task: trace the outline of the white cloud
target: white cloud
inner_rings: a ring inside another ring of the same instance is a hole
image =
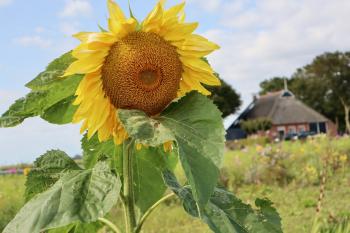
[[[79,28],[80,24],[77,22],[62,22],[60,26],[60,29],[62,33],[68,36],[72,36],[72,35],[77,33],[81,30]]]
[[[44,27],[38,26],[33,30],[37,33],[42,33],[46,31],[46,29]]]
[[[64,9],[58,14],[62,17],[67,17],[84,16],[90,16],[93,10],[91,4],[86,0],[66,0],[66,5],[65,3]]]
[[[348,13],[350,9],[350,1],[344,0],[327,1],[319,0],[302,0],[295,1],[283,0],[260,0],[253,4],[249,1],[238,1],[222,3],[217,11],[222,13],[221,26],[214,30],[208,30],[205,34],[211,39],[221,45],[221,49],[209,57],[212,64],[222,77],[235,87],[242,95],[246,106],[251,100],[251,96],[259,90],[259,82],[273,76],[289,76],[299,67],[306,65],[316,56],[326,51],[349,50],[350,46],[348,42],[350,38],[350,24],[344,23],[348,21]]]
[[[198,5],[199,7],[200,8],[208,12],[213,12],[217,10],[222,3],[222,0],[205,0],[207,1],[199,0],[189,0],[186,2],[191,3]]]
[[[0,7],[10,5],[13,1],[14,0],[0,0]]]
[[[26,47],[30,47],[32,46],[42,48],[47,48],[51,46],[52,45],[52,41],[48,39],[46,39],[40,36],[36,35],[34,36],[25,36],[19,37],[14,39],[14,42],[19,45]]]

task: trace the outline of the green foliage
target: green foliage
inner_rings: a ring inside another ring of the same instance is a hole
[[[134,150],[133,157],[135,155],[133,169],[135,197],[135,203],[142,214],[152,205],[161,198],[165,191],[166,187],[162,178],[162,170],[167,169],[173,170],[177,162],[177,157],[174,152],[166,153],[163,151],[162,147],[150,147],[146,148],[144,147],[140,150]],[[107,157],[111,163],[111,169],[117,169],[120,175],[122,172],[122,146],[116,146],[112,140],[100,143],[96,135],[89,140],[87,140],[86,134],[82,140],[83,158],[85,167],[89,168],[94,166],[100,158]]]
[[[150,142],[154,145],[160,144],[175,137],[177,144],[179,156],[187,178],[194,191],[194,196],[200,207],[202,207],[207,203],[216,184],[219,173],[218,168],[221,164],[224,146],[224,130],[219,112],[215,105],[207,98],[195,92],[194,91],[182,98],[177,102],[172,103],[160,116],[153,119],[146,116],[143,112],[132,110],[122,110],[118,111],[120,118],[128,133],[134,136],[138,143],[144,143]]]
[[[274,92],[279,91],[284,89],[284,83],[286,79],[287,81],[288,86],[290,86],[291,82],[287,77],[273,77],[273,78],[262,81],[259,85],[261,89],[259,93],[260,95],[264,95],[270,92]]]
[[[162,170],[167,169],[173,170],[177,162],[177,157],[175,153],[165,153],[163,148],[156,148],[148,147],[134,152],[135,160],[133,172],[134,182],[134,189],[135,203],[139,209],[140,212],[142,213],[146,212],[149,208],[163,196],[167,188],[162,177]]]
[[[45,111],[41,116],[41,118],[49,122],[49,123],[58,124],[66,124],[71,123],[73,116],[76,111],[78,107],[78,106],[72,104],[75,99],[74,95],[67,98],[62,100],[45,110]]]
[[[319,229],[320,227],[320,233],[350,233],[350,216],[343,216],[345,217],[341,217],[335,218],[333,217],[332,221],[328,222],[325,224],[320,224]]]
[[[260,131],[266,131],[270,129],[272,125],[272,121],[266,118],[258,118],[256,119],[255,119],[243,121],[240,123],[243,130],[248,134],[254,134]]]
[[[76,89],[82,78],[82,75],[75,75],[64,78],[61,77],[66,67],[73,61],[70,54],[68,53],[53,61],[47,68],[47,69],[27,85],[33,90],[23,98],[18,99],[0,118],[0,127],[13,127],[23,122],[27,118],[36,116],[40,116],[44,119],[52,123],[63,124],[71,121],[72,116],[76,109],[74,106],[68,106],[72,101]]]
[[[221,188],[215,188],[214,193],[211,195],[210,200],[201,213],[199,213],[193,197],[192,190],[188,187],[182,187],[178,182],[175,176],[170,171],[164,171],[164,179],[167,184],[180,198],[183,202],[184,208],[189,214],[195,217],[199,217],[208,224],[211,229],[216,233],[249,233],[247,232],[256,233],[256,232],[263,233],[267,233],[282,232],[281,225],[281,220],[276,210],[270,201],[263,199],[256,199],[256,205],[259,210],[253,210],[250,205],[245,204],[231,193]]]
[[[44,192],[38,194],[28,202],[24,206],[10,223],[4,228],[4,233],[31,233],[40,232],[44,230],[64,226],[77,221],[84,222],[93,222],[107,214],[117,201],[119,192],[121,185],[120,181],[110,171],[108,164],[105,162],[98,162],[93,169],[83,170],[76,170],[67,172],[50,188]],[[46,161],[45,159],[44,166],[50,167],[52,163],[51,158]],[[64,162],[65,159],[58,159]]]
[[[65,152],[57,150],[52,150],[47,152],[43,155],[38,158],[34,163],[33,167],[28,175],[26,183],[26,193],[25,191],[26,202],[36,195],[50,188],[66,171],[75,170],[81,170],[79,167]]]
[[[242,103],[241,98],[241,97],[233,87],[224,81],[225,80],[220,79],[219,74],[216,73],[216,75],[220,80],[222,85],[218,86],[204,86],[212,93],[210,97],[222,113],[222,117],[225,117],[238,111],[238,110]]]
[[[123,124],[126,130],[131,137],[134,138],[136,143],[140,143],[151,146],[155,147],[161,145],[166,142],[175,140],[175,138],[171,131],[158,121],[147,116],[144,112],[137,110],[123,110],[118,110],[119,119]]]
[[[319,175],[323,168],[324,161],[328,160],[330,175],[342,173],[349,164],[350,160],[350,147],[349,138],[334,139],[323,136],[318,136],[305,141],[285,142],[278,144],[259,144],[262,142],[251,140],[251,145],[245,144],[238,144],[244,146],[234,151],[229,152],[226,156],[226,160],[222,169],[223,176],[230,177],[227,181],[228,185],[235,189],[248,184],[287,185],[291,183],[302,185],[318,185],[320,181]],[[226,165],[230,163],[230,167]],[[303,205],[308,205],[303,202]]]
[[[97,233],[102,227],[103,226],[102,223],[98,222],[86,223],[82,223],[79,222],[75,223],[62,227],[48,230],[47,233]]]
[[[83,151],[83,163],[85,168],[91,168],[101,159],[105,157],[109,158],[109,160],[112,164],[111,165],[112,168],[120,168],[121,166],[118,161],[121,160],[122,152],[122,146],[116,146],[111,138],[110,140],[103,142],[99,142],[98,138],[96,134],[89,140],[88,141],[87,134],[85,134],[81,141],[81,143]]]

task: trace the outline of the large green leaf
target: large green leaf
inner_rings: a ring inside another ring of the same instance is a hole
[[[254,210],[250,205],[245,204],[231,193],[221,188],[215,188],[215,189],[208,203],[203,209],[199,215],[194,197],[190,187],[182,187],[178,182],[175,176],[169,171],[164,171],[164,179],[169,188],[173,190],[173,191],[183,202],[184,209],[191,215],[195,217],[201,217],[202,220],[207,223],[212,230],[216,233],[282,233],[281,224],[281,220],[276,210],[272,205],[271,201],[264,199],[257,199],[256,202],[257,210]]]
[[[176,141],[181,162],[189,183],[192,187],[194,196],[200,207],[204,207],[208,201],[216,185],[219,174],[219,169],[223,155],[224,147],[224,135],[225,133],[220,112],[214,104],[206,97],[196,92],[192,92],[187,95],[176,102],[172,103],[160,116],[153,118],[148,117],[142,112],[134,110],[119,110],[118,113],[120,119],[130,136],[135,138],[137,142],[156,146],[173,139]]]
[[[56,124],[67,124],[72,122],[73,116],[79,106],[72,104],[75,99],[75,97],[73,96],[67,97],[69,98],[64,99],[45,110],[45,111],[41,116],[41,118],[51,123]]]
[[[98,162],[93,169],[69,171],[64,175],[50,188],[46,191],[37,195],[28,202],[24,206],[10,223],[5,228],[4,233],[36,233],[48,229],[60,227],[76,222],[95,222],[99,217],[103,217],[113,206],[117,201],[121,185],[120,181],[110,170],[109,165],[105,162]]]
[[[81,75],[74,75],[63,78],[59,76],[63,74],[65,68],[74,60],[70,59],[67,59],[68,54],[55,60],[48,68],[47,72],[53,72],[52,75],[44,75],[45,71],[26,86],[32,88],[32,91],[23,98],[18,99],[0,118],[0,127],[13,127],[23,122],[27,118],[36,116],[40,116],[50,122],[62,124],[69,122],[68,119],[70,120],[72,115],[76,108],[67,106],[67,101],[71,102],[77,87],[83,76]],[[56,110],[61,109],[60,112]]]
[[[71,51],[64,54],[50,63],[46,68],[45,71],[41,72],[38,76],[28,83],[25,86],[33,90],[45,90],[49,89],[52,84],[58,81],[65,79],[65,77],[62,77],[65,71],[71,63],[75,61],[75,58],[72,56]]]
[[[76,76],[74,77],[67,78],[59,82],[54,83],[48,90],[42,91],[33,91],[27,94],[25,98],[18,99],[14,104],[10,106],[9,110],[3,114],[0,118],[0,127],[12,127],[17,125],[23,122],[26,118],[31,117],[37,116],[44,115],[46,110],[63,100],[74,95],[76,89],[82,77]]]
[[[133,171],[134,183],[134,191],[135,203],[142,214],[157,201],[163,196],[167,188],[165,184],[162,175],[162,170],[167,169],[173,170],[175,168],[177,161],[177,157],[175,153],[165,153],[162,147],[153,148],[149,147],[134,152],[135,159],[134,160],[134,167]]]
[[[174,169],[178,159],[174,153],[165,153],[162,147],[154,148],[151,147],[147,148],[143,147],[141,150],[134,150],[133,154],[134,158],[133,172],[134,180],[134,195],[136,204],[140,212],[143,213],[152,205],[162,197],[166,189],[162,176],[162,171],[165,169]],[[95,135],[88,141],[86,134],[82,140],[83,156],[84,164],[87,168],[91,167],[101,158],[105,156],[112,162],[111,167],[116,169],[121,175],[122,169],[122,146],[116,146],[113,142],[113,140],[109,140],[105,142],[99,142],[97,136]]]
[[[41,156],[35,161],[32,169],[28,175],[27,179],[26,184],[25,196],[27,201],[36,195],[46,190],[52,186],[59,178],[63,176],[65,172],[73,170],[82,170],[65,152],[58,150],[52,150],[47,152]]]

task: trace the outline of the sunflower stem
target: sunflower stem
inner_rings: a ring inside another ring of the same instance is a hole
[[[124,142],[123,149],[123,195],[125,203],[126,226],[126,233],[133,233],[136,226],[136,221],[134,205],[133,178],[133,174],[132,170],[133,166],[133,155],[132,153],[134,145],[134,141],[131,139],[129,139]]]

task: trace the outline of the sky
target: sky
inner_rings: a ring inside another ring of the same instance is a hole
[[[209,56],[210,63],[220,76],[241,94],[244,108],[251,100],[253,95],[259,91],[259,84],[262,80],[276,76],[290,76],[298,68],[310,63],[315,56],[327,51],[350,50],[350,0],[205,0],[187,0],[186,5],[186,20],[190,22],[197,21],[200,25],[196,32],[207,37],[221,46],[221,49]],[[9,105],[29,91],[24,85],[44,69],[48,63],[63,53],[75,47],[78,43],[71,35],[80,31],[98,31],[98,24],[106,28],[107,11],[106,0],[0,0],[0,113],[6,111]],[[47,150],[60,148],[72,156],[81,153],[80,144],[79,125],[70,125],[60,126],[52,125],[38,118],[31,118],[15,128],[0,129],[0,165],[16,164],[23,162],[31,162]],[[130,0],[134,14],[139,20],[143,19],[155,4],[156,0]],[[117,0],[119,5],[128,13],[127,0]],[[181,1],[167,0],[168,7]]]

